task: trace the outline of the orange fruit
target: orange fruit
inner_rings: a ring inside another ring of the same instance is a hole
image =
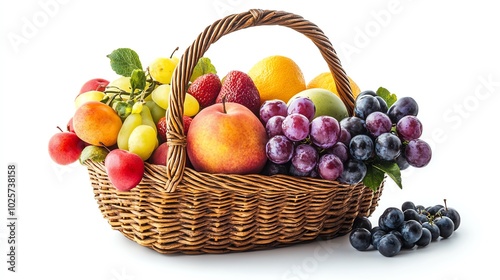
[[[326,89],[334,93],[338,96],[340,97],[339,93],[337,91],[336,84],[331,73],[329,72],[325,72],[321,73],[310,81],[307,85],[307,89],[314,88],[321,88]],[[360,89],[356,83],[349,77],[348,77],[350,83],[352,94],[355,99],[360,92]]]
[[[259,92],[261,104],[266,100],[279,99],[286,103],[293,96],[306,88],[306,83],[302,72],[298,65],[291,59],[287,57],[278,55],[274,55],[265,58],[257,62],[247,73],[253,81]]]
[[[96,101],[89,101],[80,106],[75,112],[73,119],[73,125],[75,133],[83,141],[96,146],[111,146],[116,144],[119,131],[122,125],[121,119],[115,111],[109,106],[103,103]]]

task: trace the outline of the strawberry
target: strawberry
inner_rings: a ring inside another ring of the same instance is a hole
[[[216,100],[216,103],[221,103],[223,98],[225,98],[225,102],[233,102],[238,103],[245,106],[251,110],[255,115],[259,116],[260,104],[260,94],[253,81],[247,74],[241,71],[233,70],[228,73],[224,79],[220,92]]]
[[[159,143],[160,144],[167,141],[166,132],[167,132],[166,117],[161,117],[163,118],[160,118],[156,126],[157,126],[157,132]]]
[[[157,126],[157,132],[159,140],[159,144],[160,144],[167,141],[166,133],[167,131],[166,117],[162,117],[158,122],[156,126]],[[190,125],[192,121],[192,118],[188,116],[183,116],[184,129],[184,133],[186,136]]]
[[[193,96],[199,103],[202,109],[203,108],[207,107],[215,103],[215,100],[219,93],[221,88],[221,82],[218,76],[212,73],[208,73],[201,76],[195,79],[188,89],[187,92]]]
[[[185,135],[187,135],[190,125],[193,119],[191,117],[187,116],[183,116],[184,132]]]

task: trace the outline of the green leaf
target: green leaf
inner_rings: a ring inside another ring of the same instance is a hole
[[[137,53],[131,49],[127,48],[118,48],[108,55],[107,56],[110,60],[111,68],[119,75],[127,77],[131,76],[133,70],[138,69],[143,69],[141,62]]]
[[[83,149],[79,158],[79,162],[82,164],[87,160],[91,160],[95,162],[103,162],[109,152],[106,148],[98,146],[88,145],[90,146],[87,146]]]
[[[374,168],[386,173],[401,189],[403,188],[402,183],[401,172],[399,167],[397,163],[391,162],[378,162],[373,164]]]
[[[376,191],[381,184],[384,179],[384,172],[376,168],[374,168],[371,164],[367,164],[367,172],[363,180],[363,184],[368,187],[374,191]]]
[[[144,71],[140,69],[134,69],[131,74],[130,84],[133,91],[138,90],[144,90],[144,89],[146,85],[146,75]]]
[[[379,87],[376,93],[376,94],[382,98],[386,101],[388,107],[391,107],[397,100],[397,96],[385,88],[381,87]]]
[[[203,57],[201,58],[200,58],[195,67],[193,70],[192,77],[191,75],[190,81],[192,82],[197,78],[205,74],[211,73],[216,74],[217,72],[215,67],[211,62],[211,60],[207,57]]]

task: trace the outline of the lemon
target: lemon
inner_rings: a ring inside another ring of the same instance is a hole
[[[247,73],[253,81],[259,92],[261,104],[266,100],[279,99],[286,103],[291,97],[305,89],[306,87],[304,76],[299,66],[291,59],[287,57],[279,55],[274,55],[265,58],[257,62]]]
[[[307,89],[314,88],[321,88],[326,89],[336,94],[336,95],[340,97],[336,87],[336,84],[331,73],[329,72],[323,72],[318,75],[310,81],[307,85]],[[348,77],[350,84],[351,90],[354,98],[356,98],[359,93],[360,93],[360,89],[356,83],[349,77]]]

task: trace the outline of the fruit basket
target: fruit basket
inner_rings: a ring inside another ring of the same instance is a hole
[[[383,189],[383,183],[375,192],[361,183],[350,185],[328,180],[284,175],[269,176],[256,174],[249,175],[217,174],[198,172],[186,166],[186,137],[183,130],[183,103],[189,79],[197,61],[207,51],[210,46],[223,36],[236,31],[251,27],[270,25],[277,25],[290,28],[304,35],[316,45],[334,77],[341,99],[352,114],[354,101],[346,74],[329,40],[316,25],[297,15],[281,11],[263,10],[251,10],[243,13],[231,15],[216,21],[205,29],[186,50],[182,56],[172,78],[172,90],[167,118],[169,148],[166,167],[145,162],[145,171],[140,185],[128,192],[118,191],[109,180],[104,163],[85,161],[88,171],[95,198],[102,214],[112,227],[134,242],[164,254],[182,253],[187,254],[222,253],[267,249],[323,238],[333,238],[350,232],[356,216],[369,216],[375,209]]]

